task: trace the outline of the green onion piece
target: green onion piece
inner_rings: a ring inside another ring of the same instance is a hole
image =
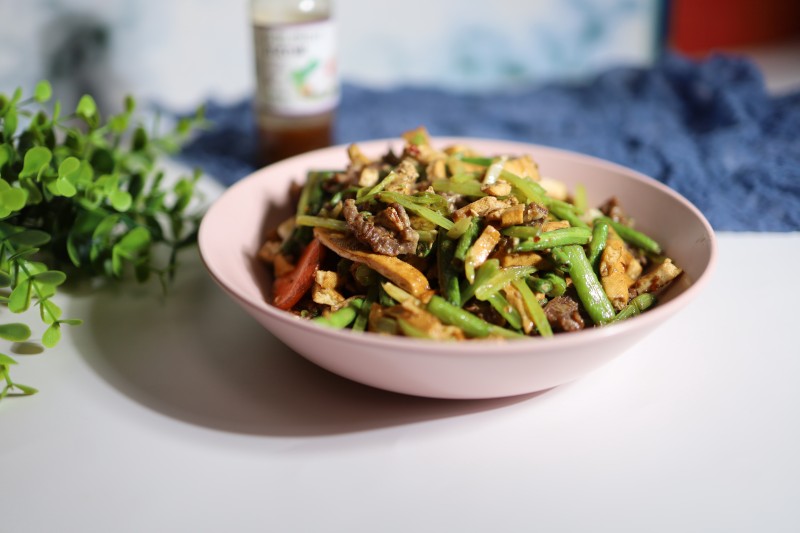
[[[349,231],[349,229],[346,222],[341,220],[323,217],[308,215],[298,215],[295,220],[298,226],[318,227],[338,231]]]
[[[477,181],[473,179],[461,181],[457,181],[449,179],[435,179],[431,185],[436,192],[446,192],[473,197],[482,197],[487,195],[481,190],[481,184]]]
[[[497,273],[500,268],[498,259],[488,259],[476,270],[474,282],[470,283],[465,280],[461,286],[461,306],[465,305],[475,294],[475,290],[483,283],[485,282]]]
[[[589,228],[589,224],[582,220],[574,206],[565,202],[554,200],[550,200],[548,203],[548,209],[553,215],[562,220],[567,220],[572,227],[576,227]]]
[[[450,230],[446,234],[448,238],[453,239],[458,239],[469,229],[472,222],[472,217],[465,217],[458,220]]]
[[[554,336],[552,330],[543,308],[524,280],[518,279],[513,282],[513,286],[519,291],[522,297],[525,308],[541,336],[546,337]]]
[[[516,280],[523,278],[535,272],[537,268],[526,266],[516,266],[512,267],[502,268],[488,279],[484,281],[479,285],[476,282],[475,297],[479,300],[486,301],[491,294],[497,293],[509,284]]]
[[[508,300],[501,293],[497,292],[490,295],[487,300],[492,306],[508,323],[513,329],[518,330],[522,329],[522,319],[518,310],[508,302]]]
[[[544,205],[548,205],[548,197],[544,188],[534,181],[520,177],[504,169],[499,176],[511,184],[513,188],[517,189],[522,195],[527,203],[535,202]]]
[[[424,206],[419,205],[409,198],[409,196],[398,193],[390,192],[380,192],[377,198],[386,203],[396,203],[403,206],[407,210],[411,211],[425,219],[447,230],[451,229],[454,223],[440,214]]]
[[[479,166],[483,166],[487,167],[491,165],[493,161],[493,158],[481,157],[461,157],[461,160],[466,163]]]
[[[503,171],[503,168],[507,160],[507,156],[502,156],[495,159],[492,163],[487,169],[483,178],[482,183],[486,185],[490,185],[495,183]]]
[[[574,191],[573,200],[574,207],[578,214],[582,214],[586,212],[589,208],[587,194],[585,186],[582,184],[576,184]]]

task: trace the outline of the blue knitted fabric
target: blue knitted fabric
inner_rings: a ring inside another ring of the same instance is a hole
[[[698,206],[716,230],[741,231],[800,231],[800,92],[778,97],[767,94],[759,70],[746,59],[718,56],[697,63],[672,54],[652,68],[622,68],[610,70],[580,84],[551,84],[520,91],[487,94],[455,93],[436,89],[404,87],[380,90],[345,84],[335,129],[336,144],[395,136],[423,124],[434,136],[464,136],[513,140],[559,147],[600,157],[636,169],[672,187]],[[254,170],[255,138],[250,101],[231,106],[207,104],[208,117],[216,126],[193,141],[181,155],[186,162],[201,166],[206,172],[228,185]]]

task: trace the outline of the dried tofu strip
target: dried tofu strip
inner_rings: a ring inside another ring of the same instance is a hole
[[[396,257],[381,255],[367,251],[363,245],[352,236],[320,228],[315,228],[314,233],[321,243],[338,255],[352,261],[365,264],[403,289],[417,297],[421,297],[429,288],[429,282],[423,273],[408,263]]]

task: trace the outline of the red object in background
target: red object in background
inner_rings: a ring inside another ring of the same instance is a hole
[[[700,55],[718,49],[765,45],[800,40],[800,0],[674,0],[670,3],[669,44],[676,50],[687,54]]]

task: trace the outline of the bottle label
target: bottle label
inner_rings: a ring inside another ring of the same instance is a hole
[[[329,111],[337,105],[339,100],[339,84],[336,61],[335,38],[335,26],[332,20],[319,21],[273,26],[254,26],[257,85],[257,107],[267,112],[282,115],[306,115]]]

